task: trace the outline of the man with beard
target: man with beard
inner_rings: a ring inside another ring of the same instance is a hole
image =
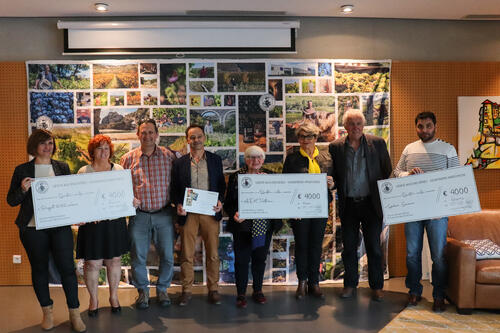
[[[432,259],[432,278],[434,305],[433,303],[433,312],[443,312],[445,308],[445,293],[447,274],[447,265],[445,261],[444,252],[446,240],[448,217],[405,223],[405,231],[407,247],[407,264],[408,274],[406,278],[406,286],[409,290],[408,306],[415,306],[420,301],[423,287],[420,282],[422,275],[422,268],[421,258],[424,227],[426,231]],[[435,137],[436,127],[436,118],[433,112],[421,112],[415,117],[416,132],[420,139],[406,146],[396,167],[394,173],[397,177],[401,177],[455,167],[459,166],[458,157],[454,146]]]

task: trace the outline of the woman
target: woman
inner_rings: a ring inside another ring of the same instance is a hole
[[[235,274],[237,293],[236,306],[240,308],[245,308],[247,303],[245,294],[248,282],[248,267],[251,260],[251,266],[253,281],[253,290],[252,299],[259,304],[265,304],[267,301],[262,291],[263,277],[266,264],[266,259],[273,231],[279,230],[282,224],[281,220],[247,220],[239,218],[238,205],[238,174],[265,174],[270,172],[261,168],[264,162],[265,154],[263,150],[257,146],[250,146],[245,151],[244,156],[246,165],[238,171],[232,174],[229,178],[228,189],[224,205],[224,208],[229,217],[228,226],[229,231],[233,233],[233,245],[235,256]],[[265,234],[261,235],[254,235],[258,229],[265,229]]]
[[[70,175],[70,170],[66,163],[51,159],[56,150],[54,138],[51,132],[41,129],[37,129],[29,136],[27,144],[27,153],[35,157],[31,161],[18,165],[15,169],[7,197],[8,204],[12,206],[21,205],[18,215],[15,222],[19,228],[20,238],[30,261],[33,288],[42,309],[43,317],[41,328],[48,331],[54,327],[52,310],[53,302],[50,297],[49,286],[49,257],[52,253],[57,269],[60,275],[69,311],[69,316],[72,328],[78,332],[86,332],[86,327],[81,318],[79,309],[78,288],[73,257],[73,236],[70,225],[48,229],[36,230],[33,209],[31,186],[34,178],[64,175]]]
[[[117,314],[121,312],[117,291],[121,275],[121,255],[129,251],[129,242],[126,221],[124,217],[118,219],[93,222],[85,224],[80,226],[78,231],[77,246],[77,258],[81,258],[85,259],[84,270],[84,277],[86,286],[90,296],[88,313],[89,317],[95,317],[98,313],[98,286],[99,272],[103,264],[107,267],[107,273],[110,296],[109,300],[111,307],[111,312]],[[113,145],[110,138],[104,135],[97,135],[88,143],[88,152],[92,163],[81,168],[78,173],[102,172],[116,170],[123,170],[122,166],[110,162],[110,159],[113,154]]]
[[[311,295],[320,298],[325,298],[319,287],[319,270],[322,247],[322,243],[326,226],[327,218],[317,218],[313,219],[299,219],[291,220],[291,225],[295,239],[295,256],[297,268],[297,275],[299,282],[295,297],[299,300],[303,299],[307,291]],[[296,129],[295,133],[297,136],[300,146],[300,150],[292,153],[287,156],[284,163],[283,173],[327,173],[331,165],[331,159],[328,152],[320,152],[315,145],[320,132],[319,128],[308,121]],[[328,197],[330,203],[332,200],[331,190],[334,184],[332,176],[327,176]]]

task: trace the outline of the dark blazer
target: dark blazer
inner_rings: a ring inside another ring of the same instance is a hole
[[[31,219],[34,213],[33,210],[33,206],[31,188],[25,193],[22,192],[21,185],[22,180],[27,177],[35,178],[35,159],[28,162],[18,165],[15,169],[12,177],[10,187],[7,196],[7,201],[9,205],[13,207],[20,204],[21,206],[15,222],[20,229],[24,229]],[[69,166],[64,162],[57,161],[51,159],[51,162],[55,176],[64,175],[69,175],[70,173]]]
[[[378,180],[389,178],[392,171],[392,166],[385,140],[381,138],[370,134],[364,134],[361,139],[366,155],[368,177],[371,201],[374,208],[379,218],[382,220],[383,216],[377,184]],[[329,146],[329,150],[333,160],[332,173],[335,183],[339,200],[339,215],[342,220],[345,212],[345,202],[347,190],[346,179],[346,165],[345,150],[346,136],[332,142]]]
[[[306,157],[301,155],[299,151],[296,151],[289,154],[286,158],[283,167],[282,173],[309,173],[309,159]],[[321,169],[321,173],[325,173],[331,175],[332,160],[328,153],[320,150],[316,160]],[[332,202],[333,198],[331,190],[327,190],[328,194],[328,202]]]
[[[241,223],[236,222],[234,219],[234,215],[238,210],[238,174],[245,174],[248,172],[248,168],[246,166],[233,173],[229,176],[228,187],[226,197],[224,204],[224,209],[228,217],[228,221],[227,230],[232,233],[243,232],[251,232],[252,222],[254,220],[246,220]],[[278,219],[271,219],[269,224],[269,228],[276,232],[280,230],[283,224],[282,220]],[[275,172],[266,169],[262,169],[262,173],[271,174]]]
[[[187,154],[174,161],[172,171],[172,180],[171,193],[172,201],[175,205],[183,203],[184,195],[186,187],[191,187],[191,165],[190,154]],[[209,182],[209,191],[218,192],[220,201],[224,203],[224,197],[226,186],[225,179],[223,174],[222,161],[219,156],[205,150]],[[178,222],[180,225],[184,225],[186,221],[186,216],[179,216]],[[222,217],[222,213],[220,212],[215,214],[215,218],[218,222]]]

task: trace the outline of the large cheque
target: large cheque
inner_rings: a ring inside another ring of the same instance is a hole
[[[466,214],[481,211],[475,180],[471,166],[466,166],[398,178],[394,178],[378,181],[378,185],[384,217],[384,224],[395,224],[442,217]]]
[[[238,209],[240,218],[245,219],[270,218],[268,219],[291,218],[324,218],[328,217],[328,203],[326,174],[238,174]]]
[[[54,177],[36,178],[32,184],[32,192],[36,229],[44,229],[68,225],[116,218],[135,215],[136,211],[133,206],[133,190],[130,170],[116,170],[118,171],[98,172]]]

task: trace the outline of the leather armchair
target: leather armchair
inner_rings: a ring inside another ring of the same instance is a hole
[[[449,217],[446,254],[449,272],[447,296],[449,301],[456,305],[458,314],[470,314],[474,308],[493,309],[500,309],[500,259],[490,259],[476,260],[476,254],[475,249],[461,241],[468,240],[490,239],[497,244],[500,244],[500,210],[484,210],[478,213]]]

